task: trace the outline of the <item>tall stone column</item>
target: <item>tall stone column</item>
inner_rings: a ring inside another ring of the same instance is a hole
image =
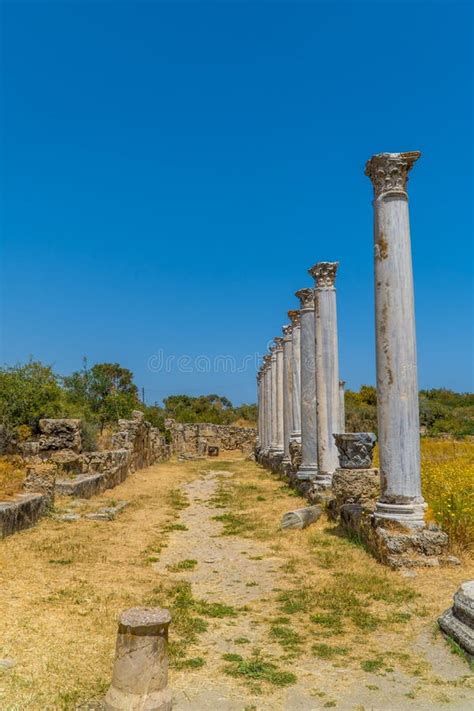
[[[296,292],[296,296],[300,299],[300,355],[301,377],[301,464],[297,473],[297,478],[301,480],[310,480],[314,478],[317,472],[317,425],[316,402],[315,334],[314,299],[314,288],[305,288]]]
[[[270,370],[271,366],[271,356],[268,354],[264,356],[264,400],[265,404],[264,411],[264,436],[265,438],[264,453],[268,454],[271,444],[271,374]]]
[[[374,516],[383,519],[391,519],[412,527],[424,526],[425,505],[421,492],[418,391],[413,282],[407,187],[408,173],[419,156],[419,152],[402,153],[384,153],[375,155],[367,162],[365,172],[372,182],[374,189],[374,236],[377,390],[378,435],[380,459],[381,495]]]
[[[257,446],[259,449],[263,447],[263,409],[264,405],[263,396],[263,365],[262,368],[257,371],[256,379],[257,383],[257,406],[258,410],[257,429]]]
[[[345,380],[339,380],[339,433],[345,433]]]
[[[284,427],[284,404],[283,400],[284,396],[283,381],[284,375],[283,352],[283,337],[277,337],[274,339],[276,347],[275,349],[276,361],[276,453],[283,453],[284,449],[283,429]]]
[[[270,369],[271,393],[271,438],[270,449],[272,453],[276,452],[278,450],[277,443],[277,420],[278,416],[277,411],[278,406],[277,401],[277,365],[276,344],[272,344],[270,347],[271,354]]]
[[[318,473],[315,480],[323,487],[330,487],[332,480],[332,475],[339,466],[337,450],[333,436],[339,430],[339,379],[337,323],[335,279],[338,266],[338,262],[321,262],[314,265],[309,271],[316,281],[315,296],[315,321],[316,367],[317,417],[318,447]]]
[[[283,465],[288,465],[291,463],[289,447],[290,437],[293,427],[293,397],[292,390],[293,386],[292,377],[292,325],[285,325],[282,330],[284,335],[283,342],[283,413],[284,417],[283,424],[283,441],[284,452]]]
[[[287,312],[292,324],[292,369],[293,421],[293,428],[289,439],[301,442],[301,367],[300,360],[301,356],[300,349],[300,312],[297,310],[291,310]]]

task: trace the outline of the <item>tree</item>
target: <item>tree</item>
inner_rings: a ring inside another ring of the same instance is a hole
[[[10,432],[20,425],[28,425],[33,431],[37,431],[39,419],[46,417],[59,417],[63,411],[63,398],[58,376],[56,376],[49,365],[45,365],[38,361],[29,361],[28,363],[0,369],[0,423]]]
[[[121,418],[129,418],[134,409],[142,409],[138,394],[138,390],[133,381],[133,373],[117,363],[98,363],[89,370],[85,359],[83,369],[75,372],[63,379],[64,388],[70,403],[81,410],[86,419],[92,419],[98,422],[102,430],[105,424],[114,422]]]

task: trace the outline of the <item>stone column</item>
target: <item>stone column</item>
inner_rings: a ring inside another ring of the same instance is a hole
[[[300,480],[310,480],[314,478],[317,472],[317,433],[315,343],[314,292],[314,288],[305,288],[296,292],[296,296],[300,299],[300,350],[301,384],[301,462],[296,477]]]
[[[271,436],[270,449],[272,453],[276,452],[278,450],[277,443],[277,365],[276,344],[272,344],[270,347],[271,354],[270,369],[271,391]]]
[[[275,351],[276,359],[276,453],[283,453],[284,449],[283,431],[284,425],[284,420],[283,399],[284,395],[283,384],[284,371],[283,358],[283,337],[277,337],[274,339],[276,347]]]
[[[265,440],[264,453],[268,454],[271,444],[271,369],[271,356],[268,354],[264,356],[264,395],[265,405],[264,426]]]
[[[408,202],[406,187],[409,171],[420,155],[419,151],[403,153],[384,153],[375,155],[367,162],[365,172],[372,181],[374,189],[374,238],[377,376],[377,403],[381,485],[381,496],[374,515],[379,518],[395,520],[412,527],[424,526],[425,505],[421,492],[418,393],[413,283]]]
[[[263,445],[263,398],[262,394],[263,386],[263,373],[261,368],[257,373],[256,377],[257,383],[257,403],[258,409],[257,432],[257,446],[260,450]]]
[[[339,433],[344,433],[345,431],[345,380],[339,380]]]
[[[315,296],[315,321],[316,367],[317,417],[318,449],[318,473],[315,480],[324,488],[330,487],[333,474],[338,466],[338,457],[333,435],[339,428],[339,380],[337,324],[335,279],[338,266],[338,262],[320,262],[313,266],[309,271],[316,281]]]
[[[171,619],[168,610],[157,608],[132,608],[122,613],[119,620],[112,683],[105,697],[105,711],[138,711],[143,708],[155,711],[172,711],[172,694],[167,686],[168,666],[167,648],[168,630]]]
[[[283,428],[283,444],[284,452],[283,465],[289,465],[291,462],[289,448],[290,437],[293,427],[293,422],[292,367],[292,325],[285,325],[282,330],[284,335],[283,342],[283,411],[284,415]]]
[[[300,312],[297,310],[289,310],[288,315],[292,324],[292,383],[293,387],[292,391],[293,399],[293,428],[289,438],[301,442],[301,370],[300,359],[301,355],[300,350]]]

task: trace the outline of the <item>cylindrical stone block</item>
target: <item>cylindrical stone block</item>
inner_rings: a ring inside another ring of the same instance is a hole
[[[167,646],[168,632],[171,616],[167,610],[158,608],[132,608],[120,614],[112,682],[105,699],[105,710],[110,711],[170,711],[172,707],[172,693],[167,686],[168,666]]]

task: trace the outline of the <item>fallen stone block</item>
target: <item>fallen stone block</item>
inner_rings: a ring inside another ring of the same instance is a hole
[[[320,517],[322,513],[322,509],[318,506],[312,506],[299,509],[285,513],[281,521],[281,529],[303,529],[307,527],[312,523],[316,522]]]

